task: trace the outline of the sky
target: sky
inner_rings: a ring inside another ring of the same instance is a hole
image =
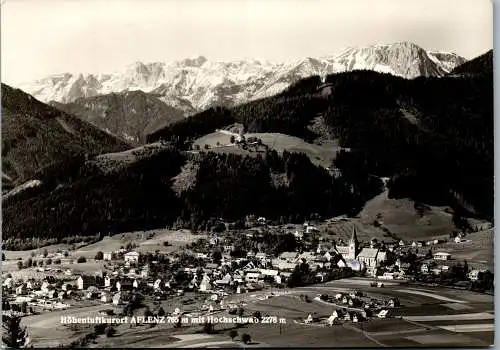
[[[1,0],[1,81],[14,85],[42,78],[49,75],[66,72],[77,73],[106,73],[120,70],[137,60],[145,63],[159,61],[166,62],[202,55],[215,62],[251,58],[273,61],[293,60],[308,57],[319,57],[337,54],[347,47],[410,41],[426,49],[454,52],[468,59],[480,55],[493,47],[493,6],[490,0]]]

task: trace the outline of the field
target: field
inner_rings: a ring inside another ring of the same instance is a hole
[[[336,142],[325,142],[320,145],[308,143],[297,137],[287,135],[279,133],[253,133],[251,134],[246,134],[246,137],[256,137],[262,140],[262,143],[266,145],[280,153],[286,150],[290,152],[305,153],[311,160],[314,164],[329,168],[337,152],[340,148]],[[209,145],[214,152],[234,153],[246,155],[255,155],[256,153],[243,150],[240,148],[230,144],[229,136],[216,132],[204,136],[196,140],[195,144],[199,145],[202,150],[205,145]],[[223,146],[217,146],[218,143]]]

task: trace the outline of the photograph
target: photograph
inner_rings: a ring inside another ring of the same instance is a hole
[[[1,0],[1,12],[1,218],[2,348],[274,348],[491,347],[495,341],[494,268],[494,140],[493,1],[483,0]]]

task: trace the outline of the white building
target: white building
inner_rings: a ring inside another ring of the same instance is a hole
[[[139,257],[139,253],[137,252],[129,252],[125,254],[124,257],[125,262],[134,263],[138,263]]]
[[[442,252],[438,252],[434,254],[434,259],[437,260],[447,260],[451,259],[451,255],[450,253]]]
[[[103,253],[103,260],[107,261],[111,261],[112,259],[112,253],[110,252],[107,252]]]

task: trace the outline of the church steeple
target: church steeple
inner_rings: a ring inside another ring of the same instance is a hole
[[[357,244],[358,243],[357,236],[357,231],[355,226],[353,226],[353,229],[350,241],[348,242],[353,243]]]
[[[354,225],[351,237],[348,244],[349,248],[349,258],[351,259],[355,259],[357,255],[358,242],[357,237],[357,233],[356,228]]]

